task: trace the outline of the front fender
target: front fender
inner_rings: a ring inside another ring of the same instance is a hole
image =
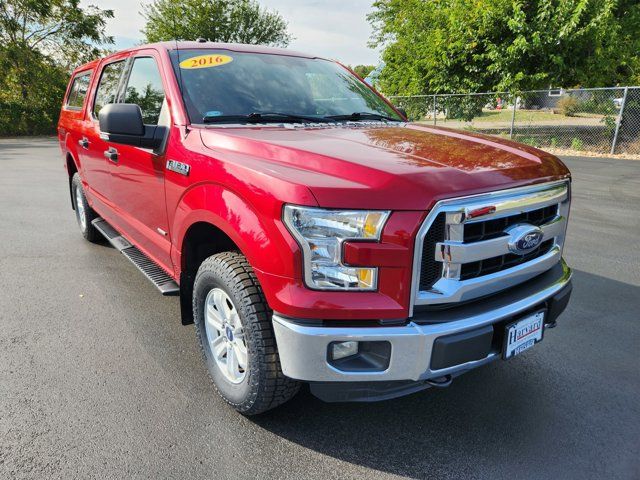
[[[286,229],[280,218],[281,206],[272,205],[263,211],[259,211],[234,192],[218,184],[201,184],[193,187],[184,194],[176,209],[172,226],[172,236],[174,243],[172,250],[172,261],[181,269],[183,244],[188,228],[199,222],[206,222],[222,230],[240,249],[260,277],[260,272],[267,272],[273,275],[292,277],[300,277],[301,271],[296,266],[301,264],[301,255],[298,245]]]

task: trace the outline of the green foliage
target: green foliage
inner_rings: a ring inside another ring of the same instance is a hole
[[[278,12],[263,9],[256,0],[156,0],[151,3],[142,5],[142,13],[147,22],[142,32],[147,42],[154,42],[172,40],[194,40],[202,38],[218,42],[233,42],[251,44],[262,44],[276,46],[287,46],[292,37],[287,33],[287,23]]]
[[[523,138],[519,138],[518,141],[525,144],[538,148],[540,147],[540,143],[539,140],[533,137],[525,137]]]
[[[101,10],[95,7],[79,8],[79,0],[1,0],[0,5],[0,135],[16,135],[53,133],[68,79],[70,67],[99,55],[100,51],[95,45],[113,42],[111,38],[104,35],[106,20],[114,15],[110,10]]]
[[[614,95],[608,94],[601,94],[598,92],[594,92],[588,99],[583,101],[581,106],[581,110],[586,113],[591,113],[605,115],[614,115],[617,113],[617,109],[614,103]]]
[[[368,76],[369,73],[375,69],[375,65],[356,65],[355,67],[351,67],[353,71],[363,79]]]
[[[481,115],[483,106],[487,103],[487,98],[483,96],[451,96],[449,97],[439,97],[438,106],[439,109],[444,109],[447,119],[457,119],[469,122],[473,120],[476,117]]]
[[[605,128],[606,135],[609,136],[614,134],[616,126],[616,118],[608,115],[609,116],[605,116],[599,121],[604,124]]]
[[[370,46],[382,47],[385,66],[380,80],[382,90],[389,95],[410,95],[434,93],[494,91],[518,91],[559,86],[587,85],[591,87],[638,82],[640,78],[640,3],[634,0],[423,0],[376,0],[373,4],[374,10],[368,17],[374,31]]]
[[[413,97],[397,98],[393,99],[393,103],[398,107],[405,110],[410,121],[418,121],[423,120],[426,115],[433,112],[433,96],[428,97]]]
[[[584,149],[584,143],[581,139],[574,137],[571,142],[571,149],[579,151]]]
[[[151,84],[147,84],[145,87],[143,92],[138,92],[138,90],[132,87],[127,87],[126,99],[126,103],[132,103],[138,105],[142,112],[144,124],[157,124],[165,96],[164,91],[160,90],[155,90]]]
[[[570,95],[566,95],[559,99],[557,103],[557,107],[561,114],[570,117],[576,116],[577,113],[582,110],[582,102],[577,98]]]

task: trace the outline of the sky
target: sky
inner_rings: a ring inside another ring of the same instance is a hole
[[[288,23],[288,31],[296,38],[290,43],[289,48],[316,55],[337,60],[350,65],[366,64],[375,65],[379,62],[379,52],[366,46],[372,31],[365,15],[371,11],[372,0],[259,0],[260,4],[267,9],[278,11]],[[81,6],[96,5],[103,9],[112,9],[115,17],[108,21],[107,34],[115,37],[116,49],[128,48],[141,40],[140,31],[144,24],[144,19],[139,13],[141,3],[148,3],[152,0],[81,0]]]

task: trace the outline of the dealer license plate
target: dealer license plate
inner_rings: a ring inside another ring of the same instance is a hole
[[[515,356],[530,348],[543,339],[543,336],[545,311],[543,310],[523,318],[506,326],[505,335],[505,343],[503,351],[503,357],[505,360]]]

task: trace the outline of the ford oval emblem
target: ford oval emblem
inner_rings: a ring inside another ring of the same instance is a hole
[[[524,255],[536,249],[542,242],[544,234],[540,228],[529,224],[519,224],[511,226],[504,231],[509,235],[508,247],[511,252],[518,255]]]

